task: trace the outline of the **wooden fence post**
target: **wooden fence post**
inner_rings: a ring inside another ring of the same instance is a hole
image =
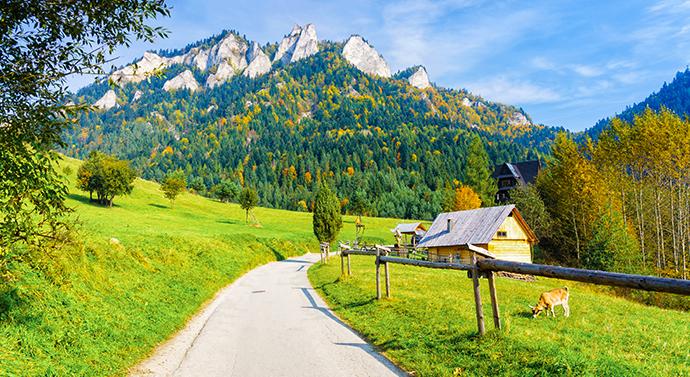
[[[480,293],[479,270],[477,266],[477,260],[476,253],[472,252],[472,264],[474,267],[472,271],[473,279],[473,286],[475,299],[476,315],[479,334],[482,337],[485,333],[484,319],[482,306]]]
[[[386,289],[386,297],[389,298],[391,297],[390,288],[390,283],[389,266],[388,262],[384,262],[385,279]]]
[[[376,296],[377,300],[381,300],[380,276],[380,259],[379,261],[380,255],[380,251],[381,250],[377,249],[376,254],[376,258],[375,262],[376,266]]]
[[[342,252],[342,250],[340,250],[341,266],[341,276],[345,274],[344,261],[344,256]]]
[[[350,276],[351,276],[351,268],[350,259],[350,255],[348,252],[347,257],[347,275]]]
[[[497,329],[501,329],[500,315],[495,285],[495,275],[493,271],[488,271],[488,280],[492,307],[494,326]]]

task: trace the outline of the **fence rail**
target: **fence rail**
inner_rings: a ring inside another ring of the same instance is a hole
[[[491,254],[487,251],[469,244],[473,264],[428,261],[390,256],[395,253],[395,249],[388,247],[377,245],[373,248],[354,249],[344,244],[340,245],[342,274],[351,275],[350,255],[358,255],[375,256],[376,274],[376,293],[377,299],[381,299],[380,266],[384,265],[386,298],[391,296],[389,263],[408,265],[426,268],[468,271],[473,283],[478,331],[481,336],[485,333],[483,309],[482,308],[479,281],[481,277],[487,278],[490,293],[494,324],[495,328],[501,329],[500,314],[495,286],[495,272],[507,272],[528,275],[534,275],[595,284],[630,288],[651,291],[690,295],[690,280],[685,280],[591,270],[499,260],[491,258]],[[347,259],[347,270],[344,266]]]
[[[690,280],[686,280],[639,275],[618,273],[594,270],[588,270],[556,266],[523,263],[491,259],[485,259],[477,262],[480,271],[503,271],[521,274],[541,276],[576,281],[601,285],[605,285],[623,287],[651,291],[690,295]]]

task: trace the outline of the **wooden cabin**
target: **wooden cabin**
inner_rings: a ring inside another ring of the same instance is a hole
[[[492,177],[497,180],[498,189],[495,200],[499,203],[504,203],[510,199],[509,192],[516,187],[531,184],[535,182],[538,175],[541,170],[541,164],[539,160],[532,160],[528,161],[523,161],[515,163],[511,163],[507,162],[496,166]]]
[[[403,238],[403,245],[407,246],[416,247],[416,246],[426,233],[427,229],[422,223],[418,222],[416,223],[405,223],[399,224],[393,229],[390,231],[395,235],[400,234]]]
[[[528,263],[532,263],[532,247],[538,241],[534,233],[522,217],[514,205],[507,205],[454,212],[442,213],[438,215],[417,247],[428,248],[429,259],[433,261],[445,261],[465,263],[471,263],[471,255],[469,249],[470,244],[487,250],[498,259]]]

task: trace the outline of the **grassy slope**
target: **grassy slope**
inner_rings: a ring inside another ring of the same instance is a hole
[[[182,194],[172,210],[155,183],[137,180],[133,195],[115,199],[115,208],[103,208],[90,204],[86,195],[73,189],[69,201],[81,223],[80,238],[77,244],[64,247],[43,258],[32,268],[26,263],[16,263],[13,267],[17,279],[10,288],[0,285],[0,375],[123,375],[127,368],[144,357],[158,344],[184,325],[187,319],[219,289],[256,265],[317,249],[317,243],[311,233],[311,214],[259,208],[255,212],[263,227],[258,228],[245,225],[243,212],[237,205],[220,203],[190,194]],[[373,240],[383,240],[394,220],[372,219]],[[347,217],[343,238],[353,238],[354,219]],[[80,162],[68,158],[65,162],[75,173]],[[112,236],[122,243],[117,246],[109,245]]]
[[[502,375],[523,376],[540,375],[643,376],[660,375],[665,376],[690,375],[690,314],[645,306],[601,293],[584,284],[540,278],[535,284],[500,278],[496,283],[505,331],[501,333],[491,330],[485,339],[475,339],[476,323],[471,282],[464,272],[425,269],[396,265],[391,266],[392,298],[378,302],[373,299],[375,293],[374,266],[372,257],[352,257],[353,276],[340,279],[340,263],[313,266],[309,271],[311,281],[338,314],[400,365],[420,376],[477,375]],[[527,304],[534,304],[540,292],[564,285],[570,286],[572,317],[563,319],[561,307],[557,308],[558,318],[531,318]],[[482,281],[484,311],[488,329],[493,329],[487,285]]]

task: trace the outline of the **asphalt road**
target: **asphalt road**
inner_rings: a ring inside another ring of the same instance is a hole
[[[156,350],[154,355],[133,369],[131,375],[138,376],[398,376],[406,375],[377,352],[331,312],[309,283],[306,272],[310,265],[320,258],[316,253],[269,264],[254,269],[220,292],[212,302],[189,322],[186,328]],[[340,263],[334,258],[332,263]]]

